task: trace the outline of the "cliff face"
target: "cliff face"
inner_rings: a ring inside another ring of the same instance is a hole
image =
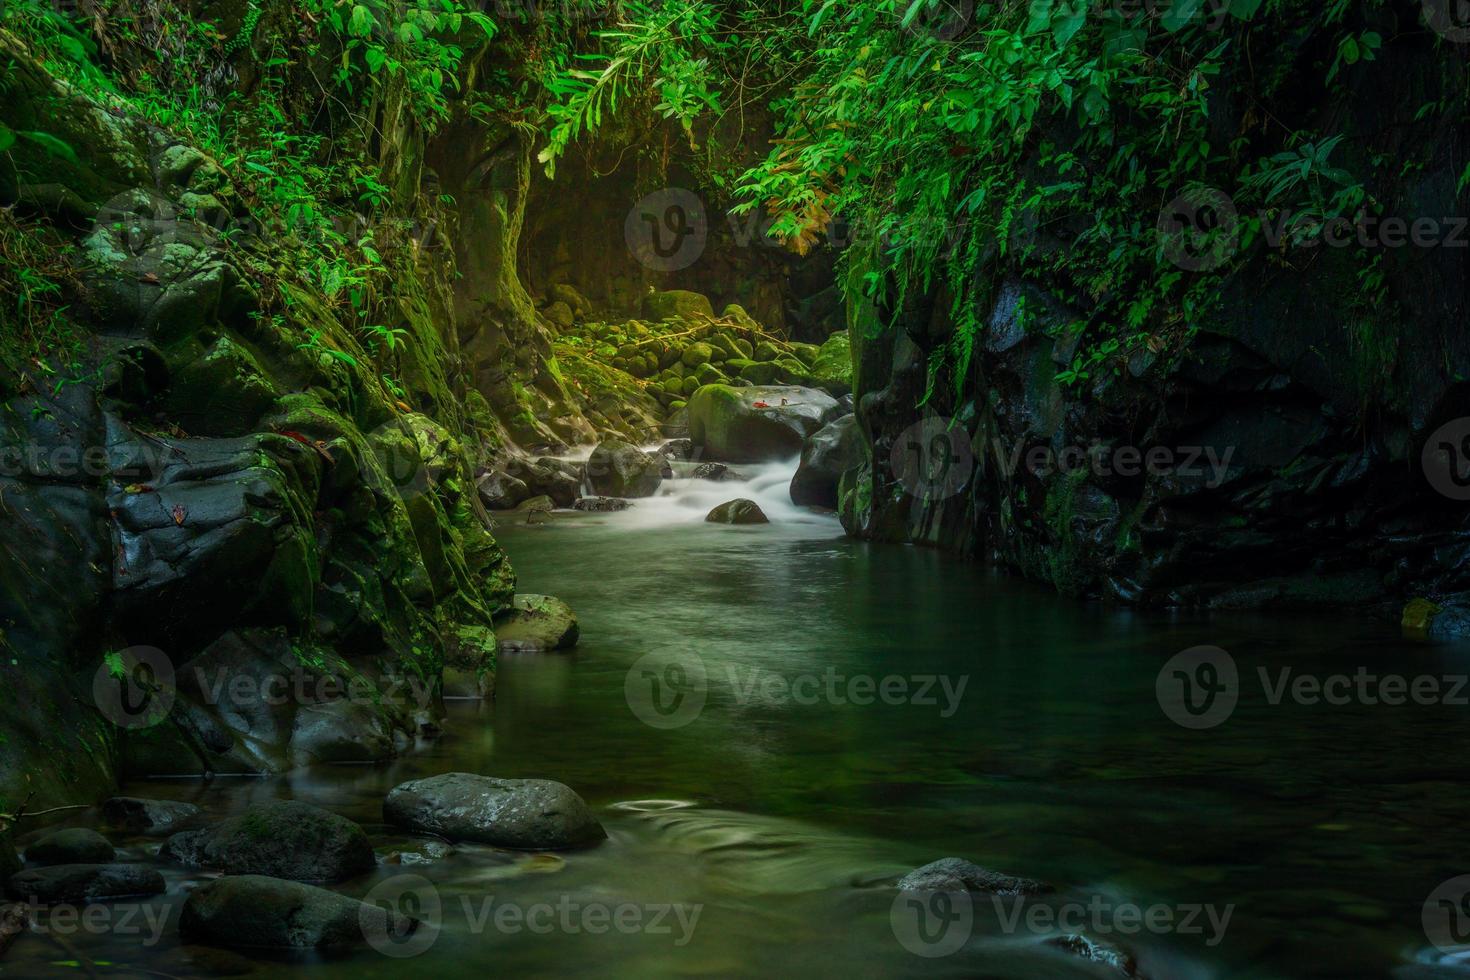
[[[1255,214],[1240,201],[1240,236],[1226,247],[1250,249],[1251,259],[1226,281],[1219,301],[1184,343],[1095,360],[1088,377],[1069,377],[1094,325],[1087,299],[992,256],[977,275],[989,284],[977,312],[987,327],[960,391],[940,384],[925,403],[931,359],[956,330],[947,296],[930,293],[895,311],[851,304],[859,414],[870,460],[846,478],[842,515],[850,532],[870,538],[919,542],[978,555],[1072,594],[1154,605],[1232,607],[1397,605],[1417,595],[1455,606],[1470,588],[1463,484],[1470,343],[1465,331],[1470,250],[1459,183],[1465,160],[1465,130],[1455,119],[1415,111],[1464,71],[1420,53],[1369,72],[1355,101],[1316,110],[1315,128],[1344,131],[1367,170],[1386,160],[1414,160],[1370,188],[1385,220],[1336,231],[1380,260],[1384,291],[1364,317],[1361,252],[1310,234],[1270,240],[1278,215],[1265,214],[1255,243],[1244,234]],[[1234,132],[1247,108],[1221,104],[1220,130]],[[1034,244],[1044,254],[1065,253],[1065,244],[1042,233]],[[1185,252],[1181,268],[1198,268],[1212,256]],[[1411,233],[1420,218],[1430,219],[1422,239]]]
[[[49,72],[28,42],[0,29],[0,57],[14,66],[0,109],[0,129],[14,140],[0,164],[6,258],[13,271],[40,255],[58,286],[50,307],[35,300],[7,338],[0,407],[0,647],[8,701],[0,726],[0,808],[90,799],[127,773],[278,772],[315,762],[383,759],[435,719],[444,676],[483,680],[494,668],[493,615],[509,603],[515,581],[475,491],[475,466],[505,441],[508,427],[459,371],[491,326],[466,330],[456,312],[451,221],[428,195],[398,193],[369,228],[392,269],[391,338],[366,343],[339,296],[296,274],[301,231],[253,219],[248,196],[214,157],[149,123],[120,99],[108,101]],[[218,679],[266,685],[283,677],[313,694],[275,701],[221,697]],[[422,134],[406,133],[397,146],[404,160],[385,169],[418,188]],[[537,329],[527,302],[523,322],[494,327],[510,334]],[[527,430],[551,432],[556,421],[533,418]],[[542,365],[529,360],[519,372],[532,379]]]

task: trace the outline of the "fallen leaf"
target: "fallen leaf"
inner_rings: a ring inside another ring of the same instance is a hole
[[[175,504],[172,509],[172,516],[175,524],[181,527],[185,520],[187,515],[187,509],[180,504]]]

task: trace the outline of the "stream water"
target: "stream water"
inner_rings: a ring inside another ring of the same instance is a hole
[[[382,853],[420,847],[381,825],[382,796],[404,779],[452,770],[563,780],[587,798],[610,834],[597,848],[553,857],[465,846],[430,864],[392,864],[341,888],[358,896],[410,887],[438,925],[392,958],[371,950],[259,960],[179,945],[171,924],[149,949],[115,931],[69,939],[89,957],[176,977],[265,971],[348,977],[620,976],[977,976],[1003,978],[1117,976],[1046,944],[1061,929],[986,899],[951,921],[952,954],[936,958],[895,908],[892,881],[907,870],[948,854],[1058,885],[1058,893],[1034,905],[1071,912],[1073,928],[1127,945],[1150,978],[1435,975],[1447,965],[1425,938],[1420,908],[1438,883],[1470,870],[1463,843],[1465,706],[1271,703],[1257,669],[1320,677],[1355,673],[1449,676],[1470,671],[1464,650],[1404,646],[1390,629],[1359,618],[1151,614],[1076,602],[930,551],[847,541],[833,518],[798,510],[783,500],[789,468],[747,467],[748,485],[670,482],[667,496],[616,514],[556,514],[548,524],[499,528],[525,591],[556,593],[578,610],[583,638],[574,654],[503,657],[494,704],[452,703],[445,737],[385,767],[332,768],[272,779],[134,784],[129,793],[194,800],[218,817],[256,800],[289,796],[332,808],[365,824]],[[1228,649],[1243,678],[1238,706],[1219,727],[1192,731],[1169,720],[1156,699],[1155,679],[1170,656],[1201,643]],[[5,975],[72,974],[64,948],[27,938],[4,964]],[[703,513],[736,493],[760,500],[774,523],[754,528],[705,525]],[[172,871],[169,894],[147,908],[171,916],[196,875]],[[1173,928],[1130,929],[1129,908],[1172,916]]]

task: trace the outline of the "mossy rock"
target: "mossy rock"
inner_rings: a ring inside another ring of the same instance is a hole
[[[811,373],[814,383],[835,394],[845,394],[852,390],[853,376],[852,353],[849,333],[845,330],[832,334],[821,346],[817,356],[811,366]]]
[[[683,379],[676,377],[667,377],[661,383],[661,389],[665,392],[672,395],[680,395],[683,391]]]
[[[515,595],[512,609],[505,612],[496,621],[496,632],[501,653],[533,653],[569,649],[576,645],[579,637],[579,627],[575,614],[565,602],[552,596],[528,594]]]
[[[761,329],[760,324],[739,304],[731,303],[726,306],[722,312],[722,318],[735,321],[743,328],[748,330],[757,331]]]
[[[723,361],[738,358],[743,358],[745,354],[736,343],[736,339],[726,334],[715,334],[708,339],[708,343],[716,350],[715,359]]]
[[[687,396],[691,395],[701,387],[701,383],[697,377],[690,376],[683,379],[681,386],[681,393]]]
[[[671,319],[687,320],[702,316],[713,319],[714,315],[711,303],[703,294],[685,290],[670,290],[650,293],[645,296],[643,305],[645,314],[651,321],[661,321]]]
[[[821,348],[817,345],[797,342],[791,344],[792,353],[797,360],[801,361],[804,367],[811,368],[819,354]]]
[[[708,385],[700,388],[689,401],[689,436],[709,460],[731,462],[764,462],[794,457],[799,454],[807,438],[837,415],[837,401],[819,390],[794,387],[760,387],[742,388],[720,385]]]
[[[681,357],[682,364],[689,368],[694,368],[700,365],[709,363],[714,358],[714,350],[710,344],[702,342],[697,342],[686,347]]]
[[[776,383],[782,372],[781,365],[773,361],[751,361],[743,363],[739,371],[739,377],[748,382],[755,385],[767,385]],[[735,362],[731,362],[729,366],[733,368]]]
[[[238,436],[254,430],[259,419],[274,406],[280,394],[277,388],[254,355],[248,349],[226,337],[221,337],[205,355],[182,367],[174,375],[163,407],[190,434],[221,436]]]
[[[728,379],[724,372],[710,362],[698,366],[693,373],[693,377],[701,384],[722,384],[727,383]]]
[[[785,356],[785,352],[773,343],[769,341],[762,341],[756,345],[752,356],[754,360],[765,362],[775,361]]]

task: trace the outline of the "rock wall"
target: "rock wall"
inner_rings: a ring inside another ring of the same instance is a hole
[[[1428,596],[1439,606],[1458,606],[1469,587],[1465,494],[1450,472],[1464,473],[1470,374],[1470,255],[1463,222],[1449,217],[1437,226],[1458,239],[1433,247],[1382,247],[1387,303],[1366,317],[1352,303],[1361,293],[1353,251],[1321,245],[1266,247],[1224,284],[1221,300],[1184,346],[1111,359],[1080,384],[1057,380],[1093,336],[1065,332],[1064,325],[1092,320],[1086,303],[998,258],[980,273],[991,285],[979,313],[987,328],[960,392],[941,384],[923,406],[931,357],[955,332],[946,296],[917,297],[901,310],[851,303],[858,410],[869,459],[844,478],[842,514],[850,532],[868,538],[921,542],[985,558],[1071,594],[1142,604],[1215,607],[1376,606],[1395,616],[1406,598]],[[1361,100],[1321,110],[1311,129],[1346,132],[1365,170],[1375,161],[1428,156],[1427,165],[1376,179],[1370,190],[1385,215],[1442,218],[1466,213],[1457,185],[1465,157],[1467,133],[1443,120],[1414,114],[1446,76],[1426,49],[1365,77]],[[1242,107],[1222,105],[1222,132],[1237,124]],[[1038,249],[1064,252],[1065,241],[1042,239]]]
[[[317,762],[384,759],[434,723],[446,664],[473,677],[494,669],[493,615],[510,604],[515,580],[474,488],[473,461],[503,437],[504,428],[454,369],[463,359],[454,311],[452,255],[429,240],[395,286],[404,339],[392,386],[350,345],[342,315],[327,296],[275,271],[286,233],[252,225],[238,190],[211,157],[155,128],[98,104],[46,72],[19,40],[0,30],[0,56],[14,66],[0,116],[8,131],[50,131],[70,152],[22,139],[0,161],[0,205],[55,236],[55,252],[71,261],[66,317],[76,330],[74,350],[54,349],[0,383],[0,667],[10,697],[0,722],[0,810],[92,799],[128,773],[278,772]],[[218,681],[301,682],[310,695],[283,700],[221,695]],[[401,217],[432,202],[404,199]]]

